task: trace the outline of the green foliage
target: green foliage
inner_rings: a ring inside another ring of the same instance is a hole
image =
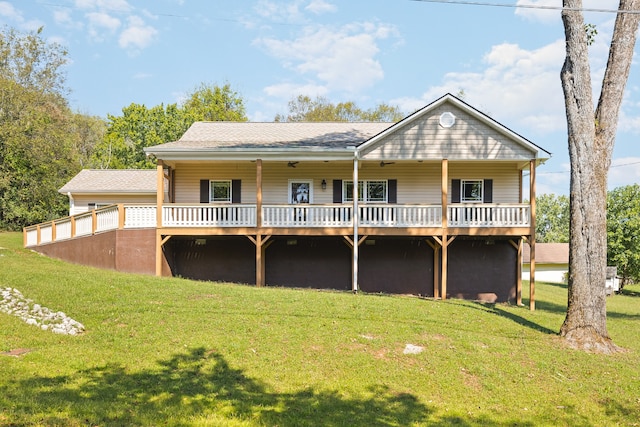
[[[587,38],[587,42],[590,47],[595,41],[595,37],[597,36],[598,32],[596,27],[595,24],[591,24],[589,23],[584,25],[585,30]]]
[[[554,242],[559,243],[565,243],[569,242],[569,229],[570,207],[569,198],[563,195],[545,194],[541,194],[536,196],[536,241],[546,243]]]
[[[333,104],[323,97],[317,97],[314,101],[308,96],[300,95],[289,102],[289,114],[285,116],[278,114],[275,118],[275,122],[396,122],[402,119],[404,116],[398,107],[391,106],[383,103],[379,105],[374,109],[362,110],[354,102],[348,102]]]
[[[99,168],[119,169],[134,168],[153,168],[155,163],[147,158],[143,150],[147,147],[178,140],[194,121],[246,121],[244,102],[242,98],[227,85],[221,87],[202,84],[187,99],[183,105],[171,104],[164,106],[164,104],[149,108],[144,105],[134,103],[122,109],[122,116],[109,115],[105,137],[95,148],[92,158],[93,164]]]
[[[66,213],[67,199],[56,191],[77,172],[87,158],[90,144],[96,140],[88,134],[100,126],[98,119],[85,117],[71,112],[64,97],[64,75],[61,68],[66,62],[66,51],[56,44],[48,44],[40,38],[41,29],[35,33],[21,34],[11,29],[2,29],[0,37],[0,229],[14,229],[62,216]]]
[[[187,98],[181,107],[188,119],[189,125],[196,121],[227,121],[242,122],[247,120],[244,102],[238,93],[232,89],[228,83],[221,87],[201,83]]]
[[[440,301],[418,298],[247,286],[125,274],[70,264],[40,256],[22,248],[21,234],[0,232],[0,287],[12,286],[40,305],[64,312],[87,327],[83,336],[65,336],[43,331],[7,314],[0,314],[0,353],[18,348],[31,350],[18,358],[0,354],[0,425],[87,426],[350,426],[629,426],[640,418],[638,371],[640,360],[638,288],[633,286],[608,299],[609,332],[619,345],[631,350],[611,357],[567,350],[555,333],[562,322],[567,300],[567,286],[536,283],[537,311],[506,304],[486,304],[457,300]],[[407,343],[424,348],[421,354],[403,354]]]
[[[607,264],[618,268],[618,275],[622,276],[624,284],[630,281],[640,283],[640,185],[635,184],[616,188],[608,193],[607,220]]]

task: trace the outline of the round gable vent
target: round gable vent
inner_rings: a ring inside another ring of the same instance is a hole
[[[440,125],[445,128],[449,128],[453,126],[455,123],[456,118],[453,113],[449,112],[445,112],[440,115],[439,121]]]

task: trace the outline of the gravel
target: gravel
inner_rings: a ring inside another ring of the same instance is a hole
[[[44,330],[53,332],[58,334],[73,335],[77,335],[82,334],[85,330],[84,325],[69,317],[64,312],[58,311],[56,312],[33,301],[24,297],[21,292],[13,288],[8,287],[6,288],[0,288],[0,312],[5,313],[19,317],[25,322],[30,325],[36,326]]]

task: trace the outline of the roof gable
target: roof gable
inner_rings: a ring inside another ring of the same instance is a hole
[[[400,160],[406,159],[433,160],[446,158],[452,160],[529,160],[533,158],[547,158],[549,153],[449,93],[421,109],[357,147],[360,158],[375,160],[381,159]],[[444,113],[450,113],[455,120],[451,126],[441,122],[441,118]]]

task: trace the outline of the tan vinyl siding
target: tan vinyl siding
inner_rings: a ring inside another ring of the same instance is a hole
[[[290,180],[312,180],[312,204],[333,204],[333,180],[352,180],[353,166],[351,162],[298,162],[294,168],[287,166],[287,162],[263,162],[263,204],[289,204],[289,184]],[[379,162],[361,164],[359,172],[359,180],[379,180],[398,179],[398,203],[417,204],[436,204],[440,202],[440,163],[421,163],[415,162],[380,166]],[[235,162],[226,164],[220,163],[215,165],[195,164],[181,164],[176,168],[175,183],[176,203],[199,203],[199,187],[201,179],[225,180],[242,179],[242,203],[249,204],[256,202],[256,164],[251,162]],[[323,191],[321,184],[324,178],[328,186]]]
[[[462,162],[463,163],[449,162],[449,175],[448,186],[449,202],[451,202],[451,179],[493,179],[493,203],[520,203],[520,194],[519,179],[520,171],[514,163],[504,163]]]
[[[333,180],[352,180],[353,166],[351,162],[337,162],[299,162],[293,167],[289,167],[286,162],[263,162],[263,204],[289,204],[289,184],[291,180],[312,180],[311,204],[333,204]],[[441,162],[398,161],[381,167],[379,162],[364,161],[360,163],[359,180],[397,180],[397,204],[441,204]],[[175,179],[176,203],[199,203],[200,179],[224,180],[240,179],[242,191],[241,202],[245,204],[256,204],[256,162],[223,162],[214,164],[181,164],[176,168]],[[519,180],[520,171],[513,162],[449,162],[448,194],[451,195],[451,179],[493,179],[493,203],[518,203],[520,195]],[[322,190],[321,184],[323,179],[328,183],[326,189]]]
[[[413,122],[401,127],[396,131],[380,141],[378,145],[366,153],[363,158],[371,160],[394,159],[413,159],[434,160],[446,158],[453,160],[475,160],[479,159],[498,160],[524,160],[534,158],[534,153],[526,147],[515,142],[506,135],[489,126],[462,110],[449,104],[445,104],[435,109],[430,113]],[[439,123],[440,115],[447,111],[452,112],[456,118],[455,124],[449,128],[442,127]]]
[[[71,215],[87,212],[89,209],[88,205],[91,203],[102,205],[119,204],[121,203],[126,204],[156,204],[156,195],[135,195],[119,194],[117,195],[75,195],[73,201],[73,209],[69,211]]]
[[[200,202],[200,180],[204,179],[213,180],[228,180],[241,179],[241,203],[248,204],[256,203],[256,162],[234,162],[196,163],[183,163],[176,165],[175,172],[175,202],[196,204]]]

